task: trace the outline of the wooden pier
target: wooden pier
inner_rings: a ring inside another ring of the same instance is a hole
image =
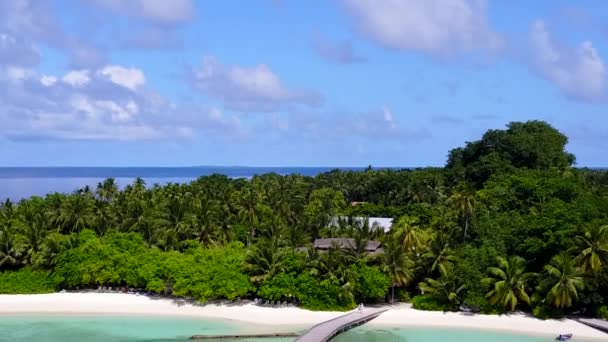
[[[361,311],[355,311],[321,323],[314,326],[296,339],[296,342],[324,342],[328,341],[339,334],[352,328],[366,323],[375,318],[387,310],[388,309],[365,309]]]
[[[578,322],[586,325],[601,331],[608,333],[608,321],[599,319],[590,319],[580,318],[576,320],[578,321]]]
[[[229,340],[227,339],[234,340],[243,339],[264,338],[287,337],[296,337],[300,335],[293,333],[268,333],[266,334],[251,334],[229,335],[195,335],[190,338],[192,340]]]

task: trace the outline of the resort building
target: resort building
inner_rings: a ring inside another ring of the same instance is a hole
[[[330,221],[329,226],[331,227],[335,227],[339,226],[341,222],[351,223],[362,224],[367,220],[369,227],[377,229],[381,229],[387,232],[391,230],[393,222],[393,218],[379,217],[351,217],[342,216],[338,217],[335,217]]]

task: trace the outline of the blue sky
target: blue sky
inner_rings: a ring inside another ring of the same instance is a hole
[[[185,0],[17,0],[0,2],[0,166],[179,166],[204,165],[299,166],[443,166],[448,150],[478,138],[487,129],[504,127],[509,121],[544,119],[569,136],[568,150],[576,154],[579,166],[607,166],[608,141],[608,4],[600,0],[567,1],[541,0],[532,2],[501,0],[301,0],[203,1]]]

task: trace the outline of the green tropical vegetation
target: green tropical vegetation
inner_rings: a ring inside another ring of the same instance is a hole
[[[574,168],[575,157],[566,151],[567,137],[543,121],[513,122],[504,129],[489,130],[479,139],[449,152],[445,168],[396,169],[368,169],[360,172],[336,170],[314,176],[266,174],[247,179],[232,179],[219,174],[203,177],[186,184],[148,185],[140,178],[120,190],[114,179],[107,179],[94,188],[85,187],[70,194],[55,193],[14,202],[7,200],[0,205],[0,293],[35,293],[103,287],[134,288],[152,293],[196,299],[201,302],[245,298],[274,302],[290,302],[315,310],[341,310],[354,308],[358,303],[392,302],[410,298],[416,308],[428,310],[458,310],[464,306],[485,312],[530,311],[542,318],[575,313],[606,317],[608,304],[608,171]],[[352,238],[352,248],[343,248],[337,244],[322,252],[313,247],[314,238]],[[387,232],[354,217],[393,217],[394,228]],[[369,241],[382,241],[382,252],[368,253],[365,247]]]

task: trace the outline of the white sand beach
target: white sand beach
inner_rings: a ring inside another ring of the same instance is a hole
[[[301,326],[306,327],[343,314],[343,312],[315,312],[294,307],[275,308],[258,306],[253,304],[229,305],[208,304],[200,306],[167,299],[150,298],[143,295],[110,293],[55,293],[38,295],[0,295],[0,315],[29,314],[86,314],[157,315],[180,316],[236,320],[251,323],[267,325]],[[501,315],[467,315],[460,313],[449,313],[421,311],[410,308],[408,304],[391,306],[389,310],[368,324],[370,326],[412,327],[434,327],[499,330],[529,334],[554,336],[560,333],[573,333],[576,337],[590,339],[607,340],[608,335],[572,320],[539,320],[523,314]]]

